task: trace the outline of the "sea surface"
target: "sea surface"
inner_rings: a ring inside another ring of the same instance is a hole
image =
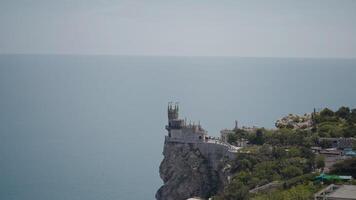
[[[171,101],[179,102],[181,116],[201,124],[212,136],[218,136],[220,129],[233,127],[236,119],[240,126],[274,127],[275,120],[290,113],[303,114],[317,108],[329,107],[335,109],[342,105],[356,107],[356,59],[264,58],[204,57],[150,57],[120,56],[72,56],[38,55],[1,55],[0,60],[0,200],[7,200],[151,200],[162,183],[159,176],[159,165],[161,161],[165,131],[164,127],[167,122],[167,103]]]

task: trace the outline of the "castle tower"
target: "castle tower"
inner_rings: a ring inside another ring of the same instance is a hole
[[[179,107],[178,103],[175,103],[174,106],[172,102],[169,102],[167,112],[168,110],[168,120],[169,122],[173,120],[177,120],[179,116]]]
[[[184,120],[180,119],[179,118],[179,107],[178,103],[173,104],[171,101],[168,105],[167,111],[168,115],[168,126],[166,126],[166,128],[168,131],[172,129],[179,129],[183,127],[184,125]]]

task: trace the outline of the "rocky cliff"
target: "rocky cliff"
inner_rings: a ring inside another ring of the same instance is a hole
[[[229,165],[226,157],[221,154],[221,156],[213,155],[214,156],[205,155],[201,152],[196,144],[165,142],[163,154],[164,158],[160,166],[160,176],[164,183],[164,185],[156,192],[156,200],[184,200],[193,197],[207,198],[215,194],[222,189],[228,180],[229,174]]]

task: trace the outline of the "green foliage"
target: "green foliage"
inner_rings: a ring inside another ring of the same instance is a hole
[[[227,137],[227,142],[231,144],[232,144],[236,143],[237,139],[238,139],[236,134],[228,134]]]
[[[346,107],[343,106],[339,108],[338,111],[334,112],[336,113],[334,114],[340,118],[347,119],[349,119],[351,112],[350,114],[350,109],[347,107]]]
[[[299,185],[291,188],[287,190],[279,190],[265,194],[261,194],[256,196],[251,199],[253,200],[308,200],[313,198],[313,194],[317,191],[318,191],[319,187],[315,186],[312,184],[306,184],[302,185]]]
[[[333,117],[334,116],[334,112],[331,110],[327,108],[325,108],[320,112],[320,116],[323,117]]]
[[[338,109],[335,113],[331,110],[327,108],[323,109],[320,113],[315,116],[315,119],[317,127],[317,132],[319,137],[355,137],[356,135],[356,109],[349,110],[351,109],[343,106]]]
[[[284,188],[289,188],[296,185],[305,183],[309,183],[308,182],[313,180],[316,175],[315,173],[306,173],[308,174],[304,174],[300,176],[295,177],[285,181],[283,185]]]
[[[236,134],[238,139],[244,138],[247,139],[249,134],[250,133],[245,130],[241,129],[237,129],[236,131],[235,129],[235,134]]]
[[[316,156],[316,161],[315,159],[316,167],[319,169],[321,169],[325,167],[325,157],[321,155],[317,155],[319,156]]]
[[[290,147],[287,152],[287,156],[290,157],[299,157],[303,156],[301,154],[301,150],[299,148],[295,147]]]
[[[333,165],[331,172],[332,174],[343,175],[349,175],[355,178],[356,178],[356,158],[351,158],[337,163]]]
[[[262,128],[263,129],[257,129],[254,133],[250,133],[247,137],[249,138],[247,138],[251,144],[261,145],[264,144],[265,140],[264,135],[266,131],[266,130]]]
[[[344,128],[343,125],[337,122],[322,122],[324,123],[320,123],[318,127],[318,133],[320,137],[342,137],[344,132]]]
[[[258,152],[260,155],[269,156],[272,154],[273,150],[272,146],[268,144],[266,144],[262,145],[259,149],[259,152]]]
[[[350,119],[349,117],[350,122],[355,123],[356,123],[356,109],[352,109],[350,115]]]
[[[286,149],[281,147],[274,147],[272,153],[273,157],[279,159],[285,157],[286,157],[287,153]]]
[[[272,131],[266,132],[265,136],[264,137],[265,143],[270,144],[276,146],[286,146],[290,145],[305,146],[311,147],[310,146],[314,145],[314,139],[312,138],[314,134],[310,131],[300,130],[295,130],[285,128]]]
[[[356,137],[356,126],[354,124],[350,124],[350,125],[345,128],[344,128],[343,132],[343,136],[346,137]]]
[[[295,166],[289,166],[285,168],[281,171],[281,173],[283,176],[283,177],[288,179],[291,178],[302,175],[303,172],[302,169],[299,168]]]
[[[270,182],[277,179],[278,180],[280,176],[278,174],[278,169],[277,162],[275,161],[263,161],[265,162],[261,162],[255,165],[253,171],[255,176],[261,180],[265,179],[269,181],[267,182]]]
[[[301,146],[292,146],[288,147],[278,146],[273,147],[267,144],[263,144],[259,149],[257,154],[245,154],[247,153],[238,154],[236,159],[232,164],[232,173],[235,173],[232,179],[232,183],[228,185],[226,190],[219,197],[225,199],[234,198],[238,199],[241,198],[245,198],[244,191],[269,183],[273,181],[283,181],[285,187],[290,187],[296,184],[304,183],[306,180],[310,180],[310,177],[306,177],[301,174],[306,173],[310,173],[315,160],[314,155],[309,148]],[[238,189],[241,185],[245,186],[247,188]]]
[[[227,185],[222,193],[213,199],[245,199],[249,198],[248,190],[275,181],[283,183],[284,190],[279,190],[265,194],[259,194],[252,197],[252,199],[296,199],[300,200],[312,198],[319,186],[311,184],[306,184],[316,175],[311,172],[316,168],[323,168],[325,165],[325,158],[321,156],[316,156],[310,149],[311,146],[319,145],[326,148],[332,146],[327,142],[319,144],[318,137],[349,137],[356,136],[356,109],[351,110],[347,107],[341,107],[335,112],[327,108],[313,116],[313,122],[315,122],[315,129],[300,130],[296,129],[280,128],[276,130],[270,130],[262,128],[253,132],[249,132],[242,130],[238,130],[229,138],[229,142],[233,142],[241,138],[247,139],[254,145],[249,147],[244,148],[237,154],[237,158],[231,164],[231,173],[234,174],[231,182]],[[352,175],[356,179],[356,158],[335,164],[331,173],[343,175]]]
[[[222,199],[227,200],[245,200],[249,199],[249,189],[243,183],[236,179],[237,180],[234,180],[225,188],[224,193],[221,197]]]
[[[262,145],[264,142],[263,134],[263,130],[261,129],[259,129],[256,131],[255,144],[260,145]]]

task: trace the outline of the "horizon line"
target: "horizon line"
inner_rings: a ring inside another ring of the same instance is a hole
[[[283,58],[308,59],[356,59],[356,55],[355,57],[334,56],[332,57],[320,56],[249,56],[227,55],[170,55],[148,54],[122,54],[106,53],[108,54],[102,53],[93,53],[95,54],[89,53],[0,53],[0,56],[11,56],[15,55],[30,56],[105,56],[138,57],[206,57],[237,58]]]

